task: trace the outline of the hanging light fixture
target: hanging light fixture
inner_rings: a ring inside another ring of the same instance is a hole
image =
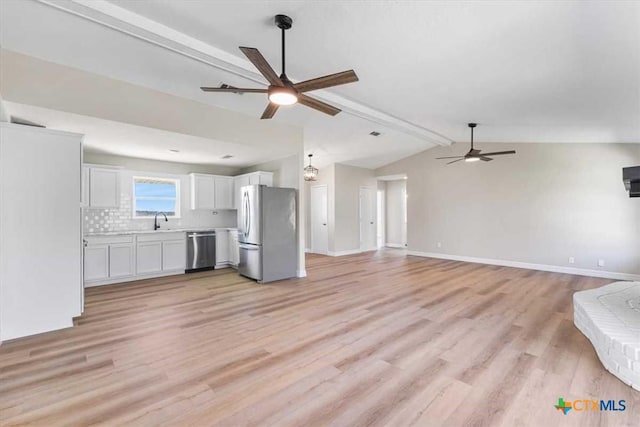
[[[313,167],[311,164],[311,160],[312,154],[308,154],[309,160],[309,165],[307,166],[303,169],[304,173],[304,180],[307,181],[315,181],[317,178],[318,172],[319,172],[317,168]]]

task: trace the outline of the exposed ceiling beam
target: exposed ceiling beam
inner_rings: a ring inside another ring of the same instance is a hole
[[[75,15],[163,48],[167,49],[256,83],[266,84],[263,77],[257,73],[253,65],[245,59],[231,54],[159,23],[103,0],[36,0],[42,3]],[[344,112],[352,115],[418,138],[427,142],[443,146],[452,144],[453,140],[442,134],[344,97],[324,90],[314,92],[314,96],[332,104],[338,104]]]

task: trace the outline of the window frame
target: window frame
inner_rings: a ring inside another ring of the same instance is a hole
[[[176,177],[172,177],[147,175],[134,175],[132,178],[132,219],[153,219],[155,215],[136,215],[137,209],[136,184],[136,180],[151,180],[171,182],[175,185],[176,190],[176,194],[175,198],[171,197],[149,197],[141,196],[140,199],[153,200],[175,200],[175,215],[170,215],[165,212],[168,218],[177,219],[181,219],[181,202],[180,179]]]

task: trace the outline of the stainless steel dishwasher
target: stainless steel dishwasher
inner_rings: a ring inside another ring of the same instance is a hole
[[[187,242],[187,268],[186,272],[191,272],[214,268],[216,256],[216,238],[215,231],[203,231],[197,232],[187,232],[186,236]]]

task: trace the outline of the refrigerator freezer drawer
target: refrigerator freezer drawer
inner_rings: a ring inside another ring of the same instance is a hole
[[[260,281],[262,280],[262,247],[257,245],[240,244],[239,249],[240,255],[238,271],[241,275]]]

